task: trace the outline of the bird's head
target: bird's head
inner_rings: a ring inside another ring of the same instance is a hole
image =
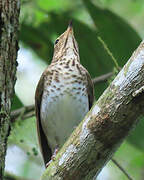
[[[78,45],[74,36],[73,28],[72,26],[72,22],[70,22],[66,31],[57,38],[54,45],[54,49],[53,60],[52,60],[53,62],[61,60],[66,58],[67,59],[71,59],[75,58],[76,55],[78,60],[79,58],[79,52]]]

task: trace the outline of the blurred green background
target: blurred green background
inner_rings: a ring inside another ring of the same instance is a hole
[[[19,36],[20,42],[20,49],[18,55],[18,63],[17,80],[15,90],[16,94],[13,100],[12,110],[28,105],[34,104],[34,95],[36,86],[41,74],[50,62],[52,58],[54,41],[58,36],[66,30],[69,20],[73,19],[74,32],[79,45],[81,62],[88,70],[93,78],[115,70],[115,65],[111,57],[105,49],[103,45],[97,37],[101,37],[117,61],[120,67],[123,67],[144,36],[144,25],[143,21],[144,15],[144,0],[138,0],[82,0],[21,0],[20,30]],[[15,179],[35,180],[39,179],[44,169],[42,160],[37,141],[35,121],[35,117],[24,119],[21,118],[23,114],[20,115],[13,124],[11,134],[9,137],[6,161],[6,174],[15,177]],[[142,119],[135,129],[124,142],[114,156],[114,157],[127,171],[135,180],[143,180],[144,178],[144,122],[143,117]],[[99,175],[98,180],[125,180],[127,179],[119,169],[111,162],[109,162]],[[95,91],[96,100],[101,95],[110,82],[110,81],[96,84]]]

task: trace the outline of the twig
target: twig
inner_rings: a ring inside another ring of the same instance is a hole
[[[21,119],[24,119],[29,118],[35,115],[34,109],[34,105],[29,105],[31,106],[25,106],[16,110],[12,111],[11,114],[11,122],[15,122],[16,119],[21,116]]]
[[[110,78],[113,74],[113,72],[109,72],[109,73],[102,75],[93,79],[93,80],[94,85],[98,84],[96,83],[104,82]]]
[[[111,159],[114,164],[122,171],[129,180],[133,180],[123,167],[114,159],[113,158]]]
[[[113,55],[112,53],[105,42],[104,41],[99,35],[98,38],[98,39],[102,44],[104,48],[108,54],[111,58],[114,63],[117,70],[120,71],[120,68],[116,59]]]

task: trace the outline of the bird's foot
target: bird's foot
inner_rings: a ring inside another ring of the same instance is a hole
[[[47,163],[46,164],[46,168],[48,168],[48,167],[52,161],[52,159]]]
[[[51,158],[51,160],[55,160],[55,158],[59,150],[59,149],[60,148],[56,147],[53,154]]]
[[[52,161],[54,161],[57,154],[59,150],[59,149],[60,148],[56,147],[52,156],[51,155],[51,160],[46,164],[46,168],[49,166]]]

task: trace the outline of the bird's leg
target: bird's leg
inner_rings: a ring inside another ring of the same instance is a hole
[[[55,160],[55,158],[59,150],[59,149],[58,145],[57,145],[54,150],[53,154],[51,158],[51,160]]]
[[[52,161],[52,159],[47,163],[46,164],[46,168],[48,168],[48,167]]]
[[[51,159],[46,165],[46,169],[48,167],[53,160],[55,160],[55,158],[59,150],[58,145],[57,145],[54,150],[52,157],[51,155]]]

